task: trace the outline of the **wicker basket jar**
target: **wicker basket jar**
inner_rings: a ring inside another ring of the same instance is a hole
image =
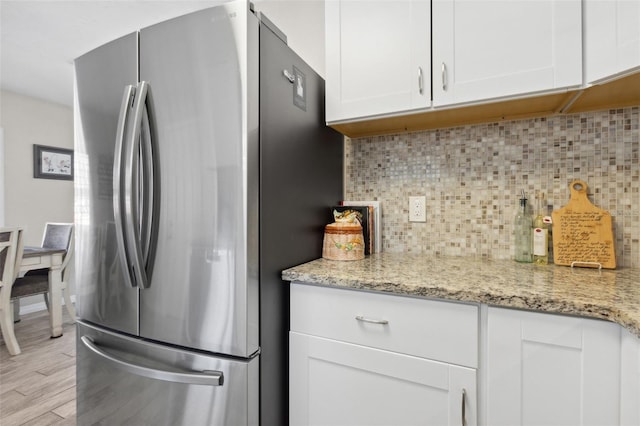
[[[361,225],[357,223],[347,223],[335,222],[325,226],[322,257],[331,260],[344,260],[344,261],[364,259],[364,239]]]

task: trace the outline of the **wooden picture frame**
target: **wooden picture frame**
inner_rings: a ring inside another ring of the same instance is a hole
[[[33,170],[34,178],[64,180],[74,180],[74,154],[72,149],[69,149],[33,144]]]

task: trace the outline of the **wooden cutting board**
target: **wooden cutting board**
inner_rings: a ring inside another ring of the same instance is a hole
[[[587,197],[587,184],[580,180],[575,180],[569,185],[571,196],[569,203],[565,206],[552,212],[553,255],[555,264],[585,267],[600,267],[610,269],[616,269],[616,264],[612,220],[610,213],[593,205]]]

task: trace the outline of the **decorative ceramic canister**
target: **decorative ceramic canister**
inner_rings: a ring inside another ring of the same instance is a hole
[[[364,259],[364,241],[362,227],[357,217],[358,212],[352,211],[346,211],[340,214],[334,211],[334,215],[336,222],[326,225],[323,244],[323,252],[322,257],[331,260],[359,260]]]

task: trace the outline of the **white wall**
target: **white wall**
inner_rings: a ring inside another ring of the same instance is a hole
[[[4,128],[5,188],[5,225],[10,226],[21,226],[25,228],[25,245],[40,245],[44,224],[49,221],[58,222],[73,222],[73,181],[68,181],[33,178],[33,144],[73,149],[74,138],[73,129],[73,112],[72,108],[5,91],[1,91],[1,108],[0,127]]]
[[[0,125],[0,227],[5,227],[5,219],[4,221],[5,213],[4,192],[5,186],[5,175],[4,168],[5,170],[4,159],[4,130]],[[1,115],[1,107],[0,109],[0,117]]]
[[[324,0],[253,0],[255,10],[263,13],[283,32],[287,35],[289,46],[321,76],[325,77],[324,9]]]
[[[0,126],[4,134],[4,226],[22,226],[25,230],[25,245],[40,245],[45,222],[74,222],[73,198],[73,181],[38,179],[33,178],[33,144],[73,149],[73,110],[69,107],[52,103],[6,91],[0,91]],[[21,305],[25,306],[35,302],[42,303],[42,297],[21,299]]]

